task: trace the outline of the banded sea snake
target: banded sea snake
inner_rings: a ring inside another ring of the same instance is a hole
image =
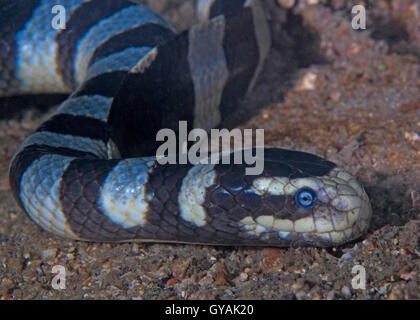
[[[270,32],[259,0],[200,0],[197,5],[201,23],[178,35],[169,24],[145,6],[122,0],[17,0],[0,9],[0,39],[0,96],[28,93],[72,93],[61,105],[55,114],[21,144],[10,164],[10,185],[16,199],[31,218],[44,229],[67,238],[95,241],[152,241],[213,244],[219,245],[318,246],[333,246],[358,238],[367,231],[372,212],[366,192],[353,176],[325,159],[303,152],[272,148],[265,149],[263,174],[253,176],[244,175],[245,165],[224,164],[160,165],[153,156],[157,146],[155,136],[160,128],[175,128],[180,120],[186,120],[192,127],[210,129],[234,111],[239,101],[255,84],[271,45]],[[61,4],[67,12],[66,29],[56,29],[51,26],[51,8]]]

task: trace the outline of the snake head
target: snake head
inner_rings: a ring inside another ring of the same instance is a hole
[[[256,236],[273,244],[322,246],[336,246],[358,238],[367,232],[372,214],[371,206],[367,195],[364,189],[354,176],[330,162],[311,154],[283,150],[281,154],[275,151],[275,157],[268,157],[265,162],[265,174],[252,180],[251,189],[263,199],[265,209],[260,209],[258,214],[246,217],[241,222],[243,228]],[[271,160],[284,154],[284,160]],[[273,232],[278,238],[278,244],[273,240]]]

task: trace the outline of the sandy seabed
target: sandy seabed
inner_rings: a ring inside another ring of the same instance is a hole
[[[367,30],[355,31],[351,26],[353,0],[311,1],[319,4],[309,5],[309,1],[299,0],[292,9],[282,8],[272,0],[264,0],[273,32],[273,48],[255,90],[240,107],[240,112],[225,124],[230,127],[265,129],[265,144],[311,152],[333,161],[355,175],[365,186],[373,207],[373,219],[368,233],[364,238],[339,248],[326,249],[310,248],[261,248],[127,243],[123,244],[91,243],[66,240],[48,234],[35,225],[16,204],[8,187],[7,169],[9,160],[21,141],[47,117],[38,111],[58,99],[39,97],[0,99],[0,110],[7,110],[12,118],[0,122],[0,299],[299,299],[419,299],[420,235],[420,3],[409,0],[363,1],[367,9]],[[149,4],[182,31],[195,22],[193,1],[149,0]],[[67,272],[66,290],[54,290],[51,285],[54,275],[51,271],[54,265],[63,265]],[[364,266],[366,273],[366,289],[352,289],[352,270],[355,265]],[[26,105],[26,111],[18,117],[12,113]]]

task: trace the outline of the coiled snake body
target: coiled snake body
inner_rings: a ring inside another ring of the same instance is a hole
[[[179,120],[187,121],[189,128],[213,128],[234,111],[238,102],[254,85],[271,45],[269,30],[261,4],[256,0],[200,0],[197,6],[201,22],[186,32],[176,35],[171,26],[145,6],[122,0],[18,0],[0,8],[0,69],[0,95],[53,92],[72,93],[52,117],[22,143],[10,163],[10,186],[15,197],[30,217],[44,229],[64,237],[94,241],[151,241],[237,245],[289,246],[294,245],[333,246],[360,237],[368,228],[371,212],[368,197],[355,178],[329,161],[307,153],[273,148],[265,149],[263,174],[253,176],[244,174],[245,165],[232,164],[160,165],[153,156],[157,148],[156,133],[161,128],[177,129]],[[53,29],[51,8],[61,4],[66,10],[66,29]]]

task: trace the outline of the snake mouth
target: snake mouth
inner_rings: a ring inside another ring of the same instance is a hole
[[[360,183],[350,174],[340,168],[336,167],[325,176],[293,179],[283,177],[265,178],[254,181],[254,191],[265,196],[289,196],[293,201],[300,190],[313,190],[316,195],[316,204],[307,208],[295,206],[295,212],[285,214],[285,210],[281,208],[273,214],[261,215],[254,217],[248,216],[240,221],[241,226],[250,234],[263,238],[274,232],[283,240],[301,244],[321,246],[336,246],[356,239],[367,232],[372,214],[372,209],[367,195]]]

